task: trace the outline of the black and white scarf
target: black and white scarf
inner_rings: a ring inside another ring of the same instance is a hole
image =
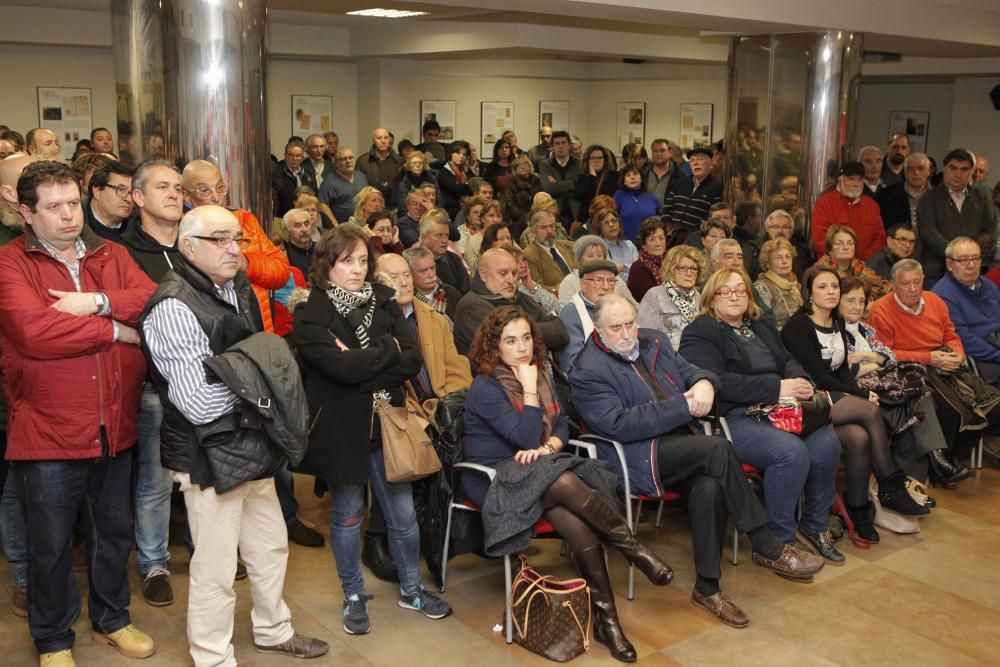
[[[362,348],[368,348],[370,343],[369,331],[372,323],[376,305],[376,301],[371,283],[365,282],[360,292],[353,292],[343,289],[331,283],[326,290],[326,294],[335,308],[347,321],[354,329],[355,334]]]
[[[684,320],[690,324],[698,314],[695,304],[697,293],[696,289],[683,290],[675,285],[671,280],[664,284],[664,287],[674,303],[678,308]]]

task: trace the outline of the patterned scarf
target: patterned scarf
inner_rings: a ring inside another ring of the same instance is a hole
[[[445,315],[447,308],[447,295],[439,284],[437,288],[432,292],[430,296],[426,296],[418,290],[413,290],[413,294],[417,299],[433,308],[439,314]]]
[[[340,315],[344,317],[350,326],[354,327],[355,334],[362,348],[368,348],[370,344],[369,332],[375,311],[376,301],[371,283],[365,282],[360,292],[350,292],[330,283],[326,294]],[[367,304],[367,309],[362,307]]]
[[[554,397],[547,368],[538,368],[537,392],[540,405],[544,412],[543,421],[543,429],[539,446],[544,445],[552,434],[558,422],[560,411],[558,403]],[[492,377],[499,381],[513,406],[519,412],[523,412],[524,406],[524,396],[522,386],[508,366],[499,365],[493,370]]]
[[[640,253],[637,261],[649,271],[654,278],[657,285],[662,284],[662,279],[660,271],[665,255],[653,255],[643,250]]]
[[[682,317],[687,323],[691,323],[698,314],[695,303],[698,293],[696,289],[692,288],[686,291],[679,288],[671,281],[664,283],[664,287],[674,303],[678,308]]]

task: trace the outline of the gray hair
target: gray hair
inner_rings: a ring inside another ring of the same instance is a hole
[[[450,227],[449,220],[445,210],[438,208],[430,208],[422,216],[419,222],[419,236],[422,237],[429,233],[434,224],[440,224]]]
[[[403,257],[407,262],[413,271],[413,264],[417,261],[429,257],[434,259],[434,254],[429,249],[419,246],[415,246],[405,250],[402,254]]]
[[[945,257],[949,259],[953,259],[954,249],[957,246],[962,243],[970,243],[976,245],[977,249],[981,249],[977,241],[971,237],[960,236],[951,240],[947,245],[945,249]]]
[[[919,162],[920,163],[928,168],[930,167],[930,159],[925,153],[915,152],[907,156],[904,160],[904,168],[911,164]]]
[[[310,214],[306,209],[300,208],[293,208],[288,211],[282,218],[282,222],[287,231],[289,223],[292,221],[292,217],[298,214],[304,214],[308,217],[312,218]]]
[[[173,163],[164,159],[153,159],[142,162],[137,168],[132,178],[131,186],[133,193],[136,189],[145,193],[145,188],[150,178],[150,173],[153,168],[161,167],[169,169],[181,176],[181,170]]]
[[[919,271],[922,275],[923,271],[922,265],[918,261],[911,258],[908,258],[897,261],[892,267],[891,272],[891,276],[893,283],[897,280],[899,275],[905,272]]]
[[[739,249],[743,248],[737,240],[729,238],[730,239],[722,239],[718,241],[712,249],[711,256],[711,260],[714,262],[718,260],[721,255],[723,248],[734,246]]]
[[[881,156],[883,155],[883,151],[879,146],[873,145],[867,145],[860,148],[858,152],[858,161],[863,161],[863,155],[870,152],[877,152]]]
[[[550,219],[554,220],[555,216],[547,210],[543,210],[536,212],[530,216],[528,226],[533,229],[536,225],[536,224],[544,219]]]
[[[634,315],[638,314],[637,306],[627,298],[615,292],[611,292],[597,300],[593,314],[593,321],[597,326],[601,326],[603,312],[607,307],[622,304],[626,305],[630,308]]]

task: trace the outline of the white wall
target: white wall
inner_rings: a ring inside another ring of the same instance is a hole
[[[983,78],[962,78],[955,81],[952,119],[951,140],[954,146],[966,147],[989,158],[991,163],[990,185],[1000,180],[1000,111],[994,108],[989,97],[989,91],[1000,82],[1000,77],[985,77]]]
[[[357,142],[357,65],[351,63],[272,59],[267,66],[267,113],[269,138],[273,153],[281,160],[285,143],[292,133],[291,112],[291,95],[324,95],[333,97],[333,128],[340,137],[341,145],[352,146]]]
[[[921,111],[930,112],[927,153],[940,164],[940,160],[952,146],[952,116],[955,85],[951,82],[926,82],[885,83],[877,82],[863,82],[860,88],[858,117],[855,147],[872,144],[885,148],[889,135],[889,120],[891,111]]]

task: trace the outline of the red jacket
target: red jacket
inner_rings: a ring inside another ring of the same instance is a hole
[[[56,300],[46,290],[77,291],[68,269],[48,253],[27,226],[23,236],[0,247],[0,344],[5,387],[10,404],[6,457],[10,460],[94,459],[103,455],[99,427],[106,425],[109,455],[115,456],[138,440],[138,412],[147,367],[140,347],[113,341],[112,319],[135,328],[141,310],[156,287],[120,244],[104,241],[84,225],[82,236],[88,250],[80,265],[82,291],[105,293],[111,304],[110,316],[75,316],[49,308]]]
[[[835,188],[817,198],[813,209],[811,222],[812,236],[812,246],[817,257],[827,254],[825,243],[828,230],[832,225],[844,225],[851,228],[858,237],[856,256],[864,262],[886,246],[886,234],[878,205],[873,198],[862,195],[857,202],[852,202]]]

